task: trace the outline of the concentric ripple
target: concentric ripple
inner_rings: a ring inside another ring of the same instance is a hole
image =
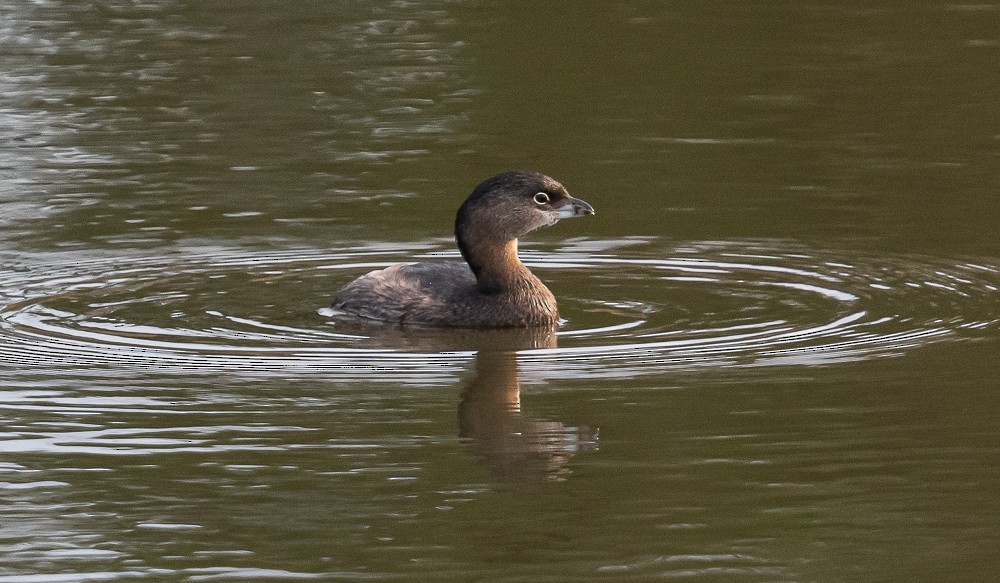
[[[558,346],[522,350],[521,366],[555,377],[647,375],[678,368],[833,363],[895,354],[934,342],[981,337],[995,332],[1000,314],[1000,269],[986,261],[961,261],[908,256],[886,257],[791,248],[788,244],[702,243],[651,252],[650,245],[619,248],[615,242],[582,241],[556,251],[526,251],[523,258],[556,291],[566,323],[558,333]],[[294,250],[263,254],[204,248],[158,257],[121,258],[69,256],[45,265],[17,265],[2,272],[0,292],[0,355],[4,362],[63,371],[111,367],[138,372],[230,374],[320,373],[340,379],[446,381],[465,368],[475,349],[461,333],[364,327],[333,318],[321,308],[339,285],[364,271],[402,261],[454,256],[435,244],[403,247],[356,247],[328,253]]]

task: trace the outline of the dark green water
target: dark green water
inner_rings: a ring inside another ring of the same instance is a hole
[[[0,582],[375,580],[452,581],[993,581],[1000,538],[1000,364],[1000,172],[1000,5],[929,2],[352,2],[75,2],[12,0],[0,8]],[[375,266],[456,255],[449,235],[456,207],[478,181],[512,167],[544,170],[594,206],[598,215],[538,232],[521,244],[523,258],[557,295],[566,322],[557,335],[383,330],[332,320],[322,310],[340,285]]]

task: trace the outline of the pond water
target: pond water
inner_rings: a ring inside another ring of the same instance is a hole
[[[365,580],[480,581],[991,581],[1000,537],[996,500],[1000,497],[1000,246],[995,230],[1000,211],[1000,5],[928,2],[670,3],[635,1],[550,4],[433,0],[328,3],[15,0],[0,6],[0,540],[0,582]],[[478,181],[512,167],[545,171],[596,207],[596,216],[557,225],[521,241],[522,258],[555,292],[564,322],[558,331],[445,331],[384,327],[341,319],[326,308],[338,287],[367,270],[400,262],[457,258],[450,232],[456,207]]]

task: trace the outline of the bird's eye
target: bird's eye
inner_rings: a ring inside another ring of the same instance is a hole
[[[539,192],[534,195],[533,199],[537,204],[542,205],[546,204],[550,202],[550,198],[548,194],[544,192]]]

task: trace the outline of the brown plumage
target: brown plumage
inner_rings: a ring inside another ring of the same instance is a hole
[[[347,284],[331,303],[335,310],[363,318],[406,325],[483,328],[547,326],[554,327],[559,319],[555,298],[548,289],[517,257],[517,240],[531,231],[554,224],[560,219],[595,214],[590,204],[573,197],[554,179],[537,172],[505,172],[479,184],[457,211],[455,233],[459,249],[466,262],[435,262],[395,265],[366,274]]]

